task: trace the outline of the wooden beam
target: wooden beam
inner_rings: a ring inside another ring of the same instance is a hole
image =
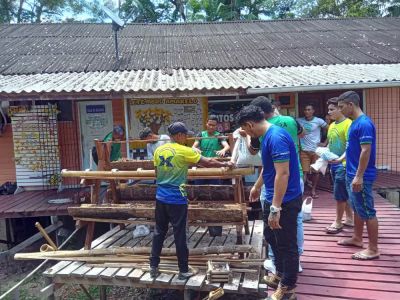
[[[72,171],[64,169],[60,174],[64,177],[79,177],[87,179],[103,179],[107,180],[116,179],[129,179],[133,178],[144,179],[155,179],[155,170],[148,170],[126,171]],[[231,177],[240,176],[250,175],[254,174],[254,167],[248,167],[244,168],[229,169],[223,168],[204,168],[188,169],[188,177],[195,179],[196,176],[202,177],[225,176]],[[99,165],[100,163],[100,156],[99,158]]]
[[[73,217],[79,217],[101,219],[100,218],[125,220],[131,218],[142,218],[154,220],[155,208],[154,203],[144,204],[133,204],[99,205],[84,204],[79,207],[69,207],[68,210],[69,214]],[[221,204],[213,203],[209,205],[193,205],[189,204],[188,209],[188,221],[201,221],[217,223],[240,222],[244,223],[246,216],[242,207],[242,204]]]

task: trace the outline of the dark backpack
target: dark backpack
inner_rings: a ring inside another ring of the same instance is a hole
[[[7,182],[0,186],[0,194],[3,195],[9,195],[14,194],[17,188],[17,184],[14,182]]]

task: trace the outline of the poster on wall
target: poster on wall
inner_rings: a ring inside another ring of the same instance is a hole
[[[204,119],[207,114],[207,100],[200,98],[186,98],[182,99],[130,99],[128,103],[130,107],[130,138],[138,138],[140,131],[145,127],[150,127],[155,132],[162,134],[167,133],[167,128],[170,123],[177,121],[183,122],[187,125],[188,129],[194,131],[195,133],[199,132],[203,129]]]
[[[58,187],[60,180],[60,161],[58,144],[57,117],[58,111],[56,105],[39,105],[35,106],[22,106],[10,107],[10,113],[12,125],[17,185],[20,187]]]
[[[242,101],[222,102],[217,101],[213,102],[209,102],[208,106],[208,110],[210,115],[215,115],[217,118],[217,131],[224,133],[230,133],[234,131],[237,127],[236,120],[236,116],[242,107],[249,104],[251,100],[246,100]]]

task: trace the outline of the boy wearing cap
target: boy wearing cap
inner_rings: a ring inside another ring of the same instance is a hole
[[[188,205],[187,200],[186,186],[188,169],[189,165],[198,164],[207,167],[227,167],[231,168],[234,165],[230,162],[221,162],[211,158],[207,158],[202,156],[192,148],[185,146],[187,136],[192,134],[182,122],[174,122],[167,128],[171,138],[171,143],[165,144],[157,148],[154,154],[154,163],[156,170],[156,175],[157,187],[155,217],[156,222],[152,245],[152,249],[150,259],[150,274],[154,278],[159,275],[158,267],[163,244],[168,228],[168,223],[172,224],[175,242],[178,261],[180,279],[186,279],[193,275],[188,268],[188,258],[189,252],[187,247],[186,230]]]

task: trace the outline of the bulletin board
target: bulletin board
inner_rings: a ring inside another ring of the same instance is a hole
[[[14,151],[17,185],[20,187],[57,187],[60,182],[60,162],[57,123],[57,113],[58,115],[57,105],[50,105],[23,106],[11,107],[9,112],[11,117],[13,134]]]
[[[201,98],[183,98],[175,99],[167,98],[165,99],[129,99],[129,117],[130,127],[129,134],[131,138],[138,138],[140,131],[145,127],[152,127],[159,128],[159,134],[167,134],[167,128],[170,123],[177,121],[184,122],[189,129],[197,133],[203,130],[207,116],[207,99]]]

